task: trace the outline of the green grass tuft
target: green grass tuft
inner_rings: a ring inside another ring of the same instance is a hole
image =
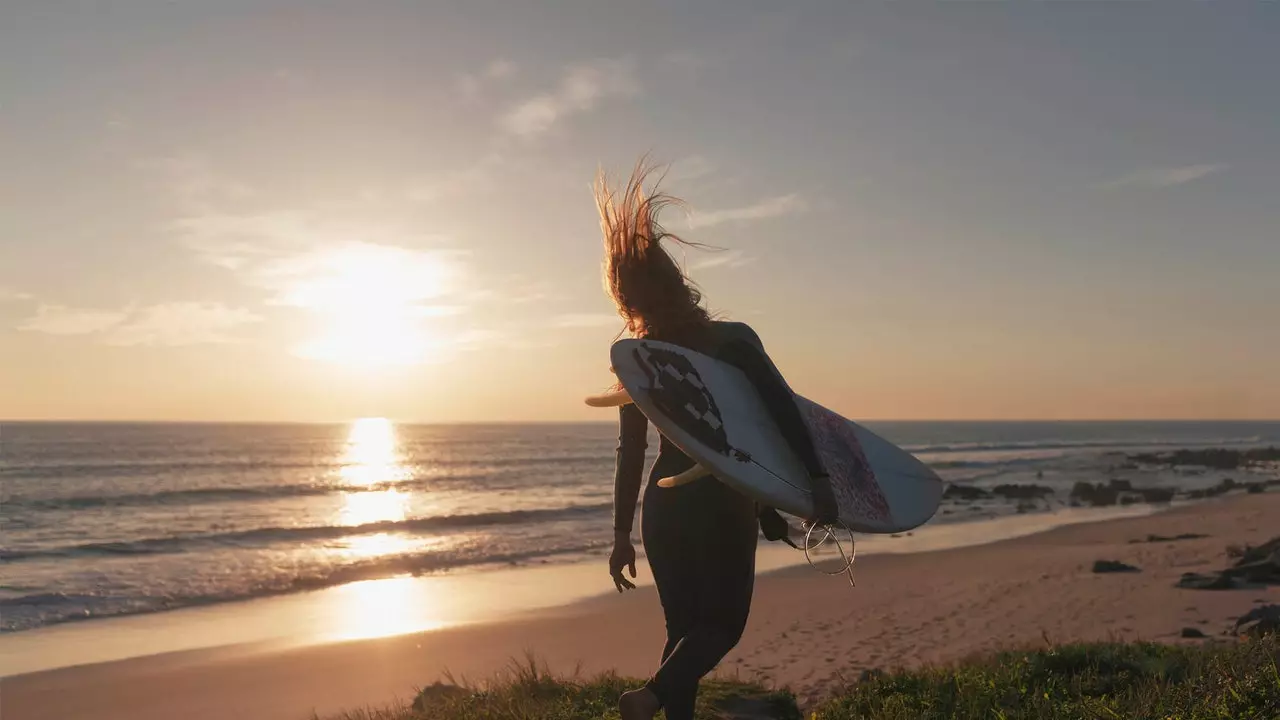
[[[833,693],[833,697],[802,716],[792,693],[730,680],[704,682],[696,717],[700,720],[728,720],[736,718],[792,720],[960,720],[1057,720],[1139,718],[1190,720],[1277,720],[1280,716],[1280,637],[1272,635],[1247,641],[1174,646],[1149,643],[1072,644],[1037,650],[999,653],[943,667],[867,674],[865,679]],[[618,695],[641,682],[608,674],[589,679],[556,677],[530,658],[480,686],[450,681],[422,689],[410,707],[347,713],[336,720],[616,720]]]
[[[835,693],[836,697],[815,710],[817,720],[903,720],[988,718],[1062,720],[1078,718],[1176,718],[1180,720],[1275,720],[1280,717],[1280,639],[1271,636],[1247,642],[1197,646],[1135,643],[1075,644],[1028,652],[1006,652],[949,667],[900,672],[874,677]]]

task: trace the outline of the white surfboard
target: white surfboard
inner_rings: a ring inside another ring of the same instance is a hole
[[[625,391],[588,398],[588,404],[599,407],[633,401],[662,433],[702,467],[661,483],[669,487],[696,479],[706,471],[759,502],[800,518],[813,516],[813,499],[804,465],[790,450],[749,379],[736,367],[676,345],[649,340],[623,339],[611,347],[612,366]],[[932,470],[913,456],[861,426],[799,395],[795,396],[831,482],[841,523],[851,530],[870,533],[893,533],[912,529],[929,520],[937,510],[943,491],[943,482]]]

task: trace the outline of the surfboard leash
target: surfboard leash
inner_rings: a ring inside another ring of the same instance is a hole
[[[856,558],[856,542],[850,529],[840,522],[823,524],[805,522],[801,525],[806,529],[805,541],[803,550],[807,561],[813,569],[830,576],[847,575],[851,586],[856,587],[853,569]],[[834,543],[841,557],[842,566],[837,570],[830,572],[817,566],[810,554],[810,550],[815,550],[823,546],[829,540]],[[837,528],[848,532],[849,552],[847,555],[836,532]],[[815,544],[812,540],[814,531],[820,528],[823,532],[823,537]]]

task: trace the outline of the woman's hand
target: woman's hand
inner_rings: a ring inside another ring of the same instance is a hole
[[[615,537],[615,543],[609,559],[609,567],[612,578],[619,593],[629,589],[635,589],[635,585],[623,575],[624,568],[629,569],[631,578],[636,578],[636,552],[628,534],[618,533]]]

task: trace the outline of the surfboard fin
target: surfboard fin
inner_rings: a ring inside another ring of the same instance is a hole
[[[632,399],[626,389],[586,397],[585,402],[588,406],[600,408],[617,407],[631,403]]]
[[[657,483],[658,487],[668,488],[672,488],[687,484],[710,474],[710,472],[700,465],[696,464],[693,467],[677,475],[661,478]]]

